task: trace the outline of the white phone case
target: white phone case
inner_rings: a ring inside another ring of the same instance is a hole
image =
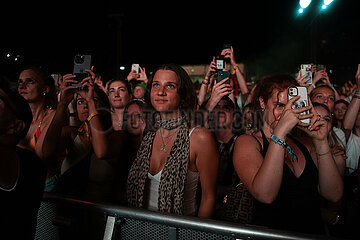
[[[294,87],[290,87],[287,89],[287,93],[288,99],[289,100],[299,95],[301,97],[296,101],[295,101],[292,107],[292,109],[306,107],[304,106],[309,106],[307,90],[306,87],[298,86]],[[310,123],[310,118],[300,120],[304,123]],[[306,111],[299,114],[302,114],[300,115],[309,114],[309,111]]]

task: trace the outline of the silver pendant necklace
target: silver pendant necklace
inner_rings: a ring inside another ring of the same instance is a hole
[[[176,135],[179,130],[179,129],[173,133],[167,136],[167,137],[163,137],[161,129],[159,129],[160,134],[163,144],[163,145],[160,149],[161,151],[166,152],[166,146],[170,141],[172,138],[172,136]],[[167,142],[165,144],[165,142],[164,138],[169,138]]]

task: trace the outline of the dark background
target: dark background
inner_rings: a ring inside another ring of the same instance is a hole
[[[238,1],[200,2],[170,1],[161,4],[136,1],[127,2],[121,1],[66,1],[15,3],[2,10],[1,19],[2,45],[0,59],[1,74],[16,78],[21,66],[30,63],[41,64],[51,72],[71,73],[75,53],[92,54],[95,71],[101,74],[105,81],[120,76],[119,66],[123,64],[127,67],[123,74],[127,74],[132,63],[139,63],[149,71],[158,64],[171,62],[181,64],[208,64],[215,55],[219,54],[224,43],[231,43],[234,48],[236,60],[244,62],[247,69],[247,80],[255,80],[264,74],[281,73],[296,73],[300,64],[312,62],[327,65],[328,70],[332,69],[331,80],[339,85],[348,80],[353,80],[359,58],[359,1],[343,0],[335,0],[324,13],[319,11],[322,0],[314,0],[301,16],[297,15],[298,0],[260,1]],[[13,60],[19,54],[18,61]],[[10,52],[12,57],[5,57]]]

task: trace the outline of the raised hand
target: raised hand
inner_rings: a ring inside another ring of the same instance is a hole
[[[276,132],[281,132],[283,136],[285,136],[290,133],[292,129],[296,126],[307,127],[309,126],[309,123],[305,123],[301,121],[301,120],[313,117],[313,113],[305,114],[299,114],[310,110],[312,107],[312,105],[307,106],[299,108],[296,108],[292,109],[292,104],[293,106],[294,102],[300,98],[300,96],[296,96],[288,101],[284,108],[284,109],[274,130],[274,134]]]
[[[75,75],[71,74],[67,74],[63,76],[62,79],[60,86],[60,98],[59,103],[63,103],[67,105],[72,101],[74,97],[74,93],[76,92],[77,88],[77,86],[74,86],[70,84],[75,83],[73,84],[79,83],[75,80],[74,79]]]

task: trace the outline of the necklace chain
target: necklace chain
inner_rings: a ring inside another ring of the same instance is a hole
[[[163,145],[160,150],[164,152],[166,152],[166,146],[170,141],[172,138],[172,136],[176,135],[178,133],[179,129],[178,129],[173,133],[165,137],[163,137],[161,129],[159,129],[160,134],[163,144]],[[164,138],[169,138],[167,142],[165,144]]]

